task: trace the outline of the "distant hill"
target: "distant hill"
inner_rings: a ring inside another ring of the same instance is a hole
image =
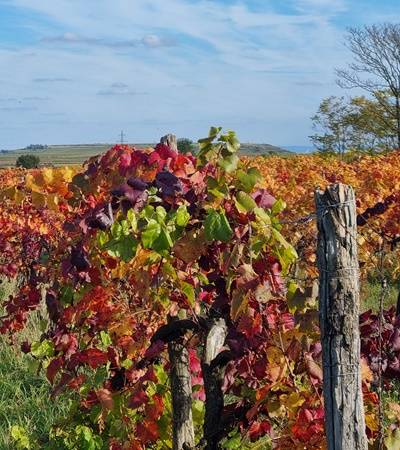
[[[314,149],[311,145],[307,146],[297,145],[292,145],[290,146],[282,146],[283,148],[292,152],[299,153],[310,153],[316,150]]]
[[[264,144],[242,143],[241,146],[241,153],[247,155],[264,155],[273,154],[290,155],[294,153],[286,149],[268,144]]]
[[[15,166],[16,159],[22,154],[33,153],[40,158],[41,164],[46,165],[53,165],[57,166],[77,164],[81,164],[89,158],[96,155],[103,153],[115,144],[72,144],[70,145],[51,145],[36,149],[28,148],[10,151],[0,152],[0,167],[4,167]],[[261,144],[245,143],[241,145],[241,154],[246,155],[258,156],[274,154],[279,154],[285,156],[294,154],[286,149],[267,144]],[[142,144],[130,144],[140,148],[156,145],[149,143]]]

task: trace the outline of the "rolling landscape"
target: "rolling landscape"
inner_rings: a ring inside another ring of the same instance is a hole
[[[57,166],[81,164],[92,156],[99,155],[103,153],[116,144],[83,144],[79,145],[49,145],[46,149],[33,151],[29,149],[24,149],[0,152],[0,167],[14,167],[19,156],[33,153],[39,157],[41,166]],[[240,153],[244,155],[252,155],[256,156],[276,154],[290,156],[293,152],[274,146],[267,144],[249,144],[243,143],[241,147]],[[139,148],[154,147],[156,144],[127,144]]]

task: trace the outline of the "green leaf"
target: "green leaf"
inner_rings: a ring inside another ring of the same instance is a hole
[[[204,402],[197,399],[192,400],[192,409],[193,419],[196,424],[198,424],[203,423],[205,410]]]
[[[257,206],[256,202],[254,201],[252,197],[246,193],[242,191],[239,191],[236,196],[236,205],[241,212],[249,212],[254,210]]]
[[[190,284],[184,281],[181,281],[181,289],[183,293],[184,293],[188,300],[190,305],[193,306],[194,306],[195,302],[195,291],[193,285]]]
[[[15,425],[11,427],[10,433],[12,438],[15,442],[17,450],[18,449],[30,449],[31,447],[29,437],[27,431],[23,427],[16,425]]]
[[[107,232],[100,230],[98,230],[96,238],[97,238],[97,242],[100,248],[104,247],[104,246],[109,240],[109,236]]]
[[[167,384],[168,382],[168,374],[162,364],[155,364],[154,367],[155,373],[159,383],[163,385]]]
[[[234,450],[241,449],[242,447],[242,439],[240,434],[238,433],[228,439],[224,442],[223,447],[225,449]]]
[[[152,249],[158,252],[162,252],[163,251],[168,250],[173,246],[173,242],[170,233],[163,227],[160,232],[159,235],[154,241],[151,245]]]
[[[131,231],[130,229],[130,225],[128,221],[124,219],[120,222],[121,226],[121,232],[123,236],[127,236],[129,235]]]
[[[75,432],[77,437],[77,442],[80,450],[100,450],[103,444],[102,439],[98,436],[94,436],[92,430],[88,427],[83,425],[79,425],[75,428]]]
[[[276,242],[277,242],[282,246],[285,248],[291,247],[290,246],[290,245],[282,235],[279,231],[274,228],[272,228],[272,235]]]
[[[286,204],[282,199],[278,199],[273,205],[272,207],[272,211],[273,215],[276,215],[280,213],[285,209],[287,205]]]
[[[181,227],[185,227],[188,223],[190,219],[190,214],[188,213],[186,205],[180,205],[176,212],[176,222],[177,226]]]
[[[281,261],[282,267],[283,272],[286,272],[287,268],[298,259],[298,255],[297,252],[293,246],[289,244],[289,246],[285,248],[283,253],[281,257]]]
[[[146,227],[142,232],[142,233],[141,237],[144,248],[152,248],[152,246],[156,239],[160,236],[161,232],[161,226],[156,220],[152,219],[150,219],[150,220]]]
[[[112,344],[112,342],[111,338],[109,334],[103,330],[101,331],[100,332],[100,339],[102,344],[104,348],[106,348]]]
[[[162,273],[167,277],[173,280],[176,280],[178,277],[176,270],[173,266],[173,265],[168,262],[165,262],[162,267]]]
[[[142,211],[141,210],[140,216],[144,218],[148,221],[149,221],[154,218],[153,217],[155,213],[155,210],[153,206],[151,205],[146,205]]]
[[[130,236],[126,236],[119,240],[114,239],[107,243],[105,247],[107,249],[109,256],[121,258],[125,262],[129,262],[136,254],[138,242],[133,236],[129,235]]]
[[[229,241],[232,235],[232,230],[226,217],[224,213],[209,209],[207,216],[205,220],[205,235],[207,240],[210,241],[217,240],[225,242]]]
[[[40,342],[33,342],[31,346],[31,354],[36,357],[38,358],[49,357],[54,356],[54,344],[49,340],[44,340]]]
[[[33,359],[31,359],[27,361],[27,367],[29,372],[33,374],[37,375],[38,371],[39,371],[41,366],[41,362],[39,360]]]
[[[130,369],[132,366],[133,365],[133,361],[129,359],[126,359],[121,362],[121,366],[126,369]]]
[[[232,154],[228,156],[227,156],[222,159],[218,161],[218,165],[228,173],[234,172],[237,168],[239,162],[239,158],[236,154]]]
[[[221,132],[222,128],[223,127],[211,127],[209,133],[209,138],[213,138],[213,139],[217,137],[217,135]]]
[[[73,303],[74,297],[74,290],[71,286],[67,285],[61,288],[61,293],[60,298],[61,302],[64,306],[66,305],[70,305]]]
[[[122,236],[122,227],[120,223],[115,221],[111,227],[111,235],[114,239],[119,240]]]
[[[160,206],[157,206],[156,209],[156,219],[159,224],[164,224],[167,216],[167,213],[164,207]]]
[[[250,193],[254,188],[257,183],[262,177],[258,169],[254,168],[251,168],[246,171],[242,170],[238,171],[237,175],[238,181],[238,188],[246,192],[246,193]]]
[[[258,207],[256,207],[255,209],[254,207],[254,212],[256,215],[258,219],[259,219],[266,224],[269,225],[271,224],[271,218],[267,211],[262,208]]]
[[[130,209],[127,213],[127,221],[129,222],[132,229],[135,233],[137,230],[137,220],[136,215],[133,209]]]
[[[223,198],[226,196],[227,192],[227,188],[225,183],[224,182],[221,186],[220,183],[216,179],[212,177],[208,177],[207,180],[207,184],[208,192],[212,194],[214,197],[219,198]]]

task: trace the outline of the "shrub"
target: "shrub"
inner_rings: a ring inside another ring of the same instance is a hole
[[[178,152],[184,154],[188,153],[193,152],[194,148],[194,146],[193,142],[189,139],[185,138],[182,138],[177,141]]]
[[[27,155],[23,155],[19,156],[16,162],[16,166],[18,167],[22,167],[27,169],[36,168],[38,167],[40,163],[40,159],[38,156],[30,154],[25,154]]]

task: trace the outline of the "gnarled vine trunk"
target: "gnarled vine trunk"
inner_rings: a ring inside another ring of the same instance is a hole
[[[168,344],[168,348],[171,367],[170,376],[173,413],[173,450],[182,450],[194,448],[194,430],[192,414],[192,392],[191,377],[189,363],[189,354],[183,342],[183,337]]]
[[[225,342],[227,334],[227,327],[224,319],[220,318],[214,320],[208,332],[202,364],[202,369],[206,399],[205,403],[204,438],[206,445],[205,450],[214,450],[218,449],[222,424],[222,416],[224,405],[224,396],[222,390],[222,384],[224,372],[224,364],[218,364],[216,358],[220,354]]]

